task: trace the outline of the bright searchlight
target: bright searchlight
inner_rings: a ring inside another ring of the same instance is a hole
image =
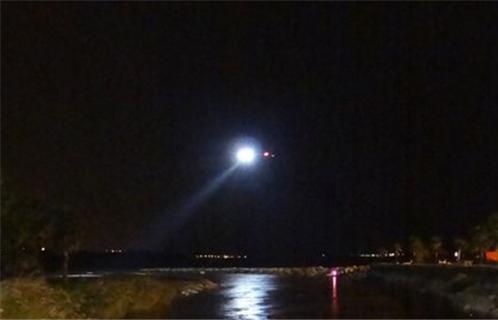
[[[248,164],[252,163],[255,159],[256,155],[256,151],[252,148],[248,147],[242,147],[244,148],[240,148],[237,152],[236,155],[238,162],[244,164]]]

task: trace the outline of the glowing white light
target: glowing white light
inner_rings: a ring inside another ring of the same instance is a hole
[[[45,247],[41,247],[41,251],[45,251],[46,250]]]
[[[238,150],[236,155],[237,159],[240,163],[249,164],[253,162],[255,158],[256,154],[255,150],[252,148],[248,147],[244,147]]]

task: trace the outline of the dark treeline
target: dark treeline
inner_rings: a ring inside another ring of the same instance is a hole
[[[468,262],[486,262],[485,256],[485,252],[490,251],[498,251],[498,213],[492,213],[486,219],[478,224],[473,226],[469,223],[469,231],[464,235],[452,238],[445,238],[441,236],[434,236],[427,238],[422,238],[414,234],[404,241],[397,242],[389,247],[382,247],[377,250],[380,256],[388,256],[388,252],[393,252],[395,257],[393,260],[409,260],[419,263],[435,263],[447,261]],[[404,259],[399,258],[404,257]]]

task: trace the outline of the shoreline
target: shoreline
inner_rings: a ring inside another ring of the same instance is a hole
[[[498,318],[498,268],[491,266],[474,266],[468,267],[452,265],[447,266],[443,265],[420,264],[412,265],[379,264],[371,266],[370,271],[364,276],[370,279],[382,281],[387,284],[396,286],[422,293],[429,293],[447,300],[456,308],[471,316],[475,315],[486,318]]]
[[[313,277],[336,276],[345,277],[358,281],[373,281],[380,285],[384,285],[429,295],[446,300],[455,308],[470,316],[498,318],[498,267],[488,266],[426,265],[374,264],[369,266],[351,266],[328,268],[319,266],[300,268],[165,268],[142,269],[134,272],[116,274],[87,272],[71,275],[67,282],[58,277],[11,278],[0,281],[0,318],[149,318],[163,315],[177,299],[217,288],[217,284],[209,280],[209,276],[216,273],[269,274],[285,277]]]

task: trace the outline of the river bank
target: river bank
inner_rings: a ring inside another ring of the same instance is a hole
[[[218,274],[265,274],[281,277],[314,278],[329,275],[332,271],[336,274],[350,274],[364,267],[341,267],[332,269],[320,266],[290,268],[284,267],[262,268],[160,268],[141,269],[134,271],[124,271],[119,273],[107,271],[70,274],[67,283],[56,274],[45,277],[29,278],[15,278],[3,280],[0,284],[0,318],[6,318],[148,318],[165,314],[175,300],[217,287],[216,283],[207,279],[213,279]]]
[[[322,266],[311,266],[309,267],[263,267],[259,268],[255,267],[244,267],[200,268],[150,268],[140,269],[139,272],[144,275],[165,274],[171,273],[172,274],[180,274],[193,275],[197,274],[226,273],[255,274],[272,274],[282,276],[288,276],[311,277],[323,275],[327,275],[330,271],[330,269]]]
[[[341,267],[332,269],[320,266],[309,267],[233,268],[151,268],[132,271],[125,271],[118,273],[109,271],[93,272],[86,272],[78,274],[70,274],[66,283],[56,274],[45,277],[29,278],[16,278],[0,281],[0,317],[5,318],[137,318],[164,314],[174,300],[214,288],[218,285],[208,279],[214,274],[267,274],[283,277],[314,277],[325,276],[332,272],[339,274],[346,274],[354,272],[364,267]]]
[[[456,307],[472,317],[498,318],[498,268],[491,266],[473,266],[469,267],[456,265],[403,265],[379,264],[377,265],[372,265],[369,272],[365,275],[366,279],[381,281],[389,285],[406,288],[412,290],[422,293],[429,293],[448,300]]]
[[[206,279],[192,280],[172,279],[165,277],[139,276],[124,276],[114,276],[83,278],[70,278],[66,283],[61,279],[29,278],[18,278],[5,280],[0,283],[0,318],[109,318],[139,318],[143,315],[151,316],[155,314],[159,315],[164,313],[176,299],[203,291],[215,288],[216,284]]]
[[[3,280],[0,284],[0,318],[156,318],[173,317],[177,318],[236,317],[257,313],[263,316],[314,318],[352,318],[377,317],[381,318],[440,317],[498,317],[497,298],[498,272],[497,268],[421,265],[385,265],[370,266],[283,268],[174,268],[144,269],[118,274],[109,272],[74,274],[65,283],[60,277],[44,278],[19,278]],[[456,310],[464,310],[462,314]]]

